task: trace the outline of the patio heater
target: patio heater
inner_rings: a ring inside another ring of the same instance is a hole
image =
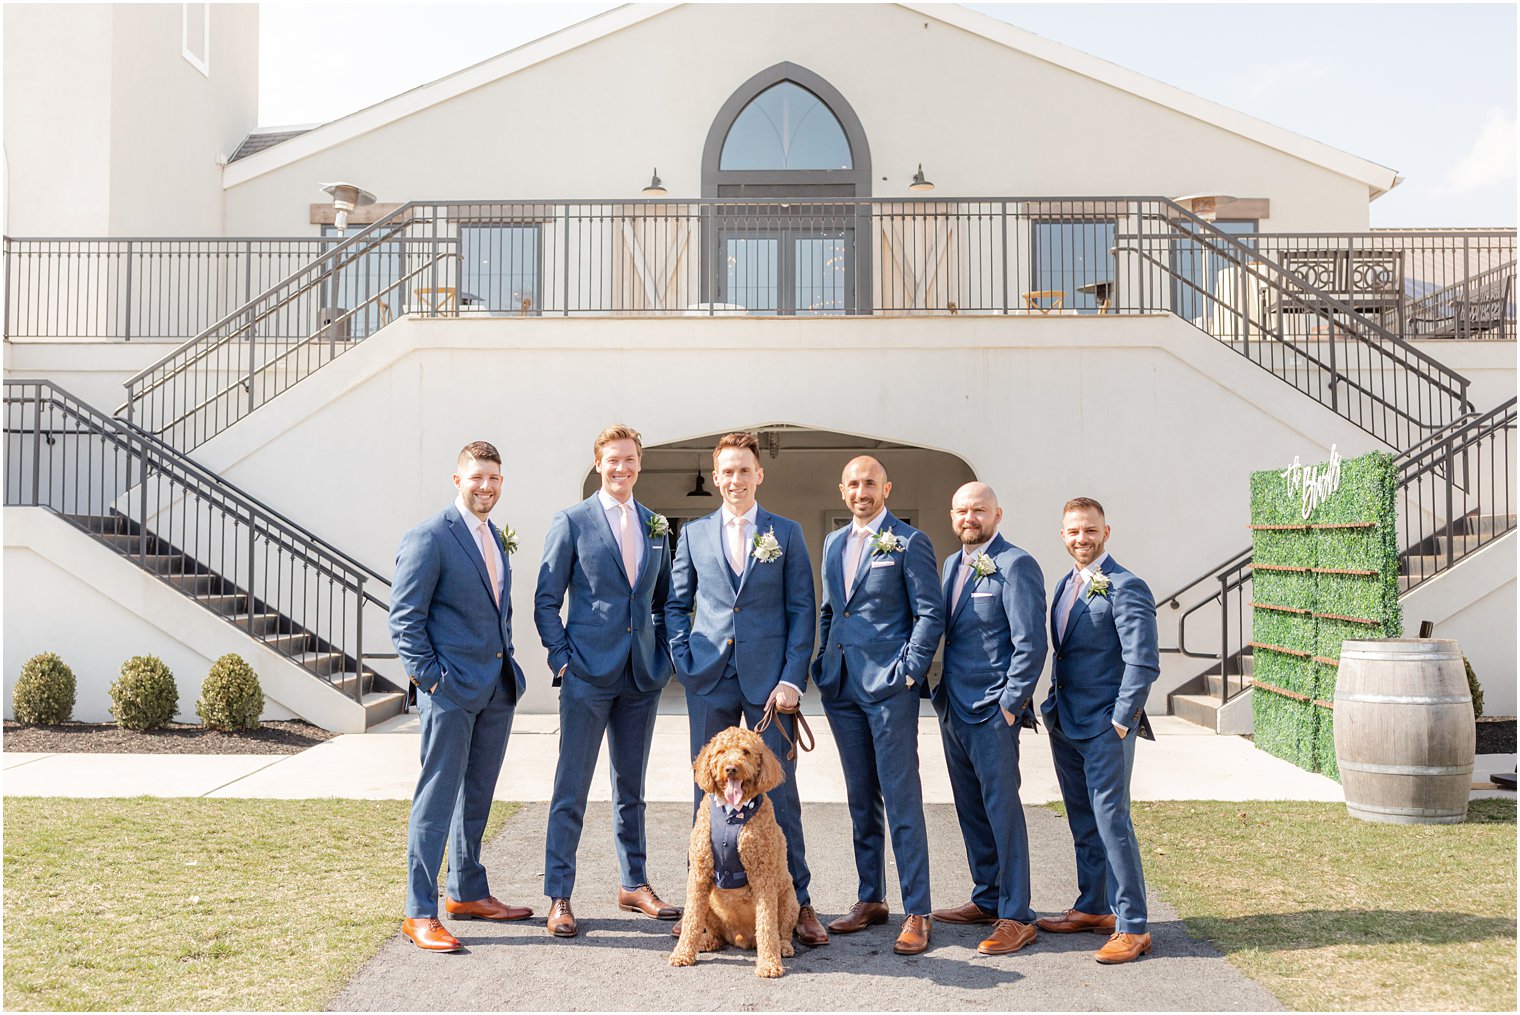
[[[1236,201],[1233,195],[1213,194],[1191,194],[1175,198],[1176,203],[1204,221],[1212,223],[1217,219],[1219,205]]]
[[[349,214],[358,208],[373,205],[376,201],[375,195],[353,184],[344,182],[321,184],[321,189],[331,196],[335,210],[335,226],[340,235],[346,230]]]

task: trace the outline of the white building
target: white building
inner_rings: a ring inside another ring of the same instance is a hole
[[[956,6],[695,4],[622,7],[326,125],[260,133],[252,119],[256,12],[223,5],[6,9],[7,307],[6,705],[21,660],[56,649],[82,677],[80,718],[104,716],[105,688],[126,656],[155,651],[177,670],[187,713],[200,675],[225,650],[249,655],[277,707],[338,728],[364,728],[357,669],[375,668],[371,720],[393,706],[381,693],[400,677],[384,635],[385,580],[400,532],[449,501],[452,456],[470,438],[502,447],[508,483],[498,516],[520,532],[514,591],[518,656],[531,678],[525,708],[552,711],[555,698],[530,620],[537,553],[553,512],[588,492],[591,439],[615,419],[639,427],[648,447],[640,500],[679,521],[717,508],[715,496],[693,496],[716,434],[754,429],[768,450],[762,502],[803,524],[814,554],[845,513],[834,488],[845,459],[875,452],[894,480],[891,506],[950,552],[949,494],[973,475],[999,490],[1005,535],[1037,555],[1051,584],[1069,564],[1056,534],[1060,504],[1078,493],[1103,500],[1114,529],[1112,552],[1158,593],[1164,646],[1228,657],[1226,687],[1202,675],[1210,660],[1171,651],[1149,706],[1214,723],[1213,701],[1233,695],[1224,726],[1239,722],[1250,583],[1232,583],[1225,618],[1212,596],[1241,569],[1251,470],[1378,449],[1406,455],[1407,618],[1463,642],[1495,713],[1515,712],[1514,230],[1369,231],[1368,203],[1399,183],[1397,173]],[[322,183],[353,181],[380,199],[354,211],[341,248]],[[71,108],[93,117],[68,159],[52,148],[46,124]],[[55,39],[88,34],[78,75]],[[143,118],[180,125],[170,143],[133,128]],[[16,100],[46,82],[48,106]]]

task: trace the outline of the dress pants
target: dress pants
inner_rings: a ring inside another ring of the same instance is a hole
[[[629,667],[611,687],[598,687],[567,672],[560,689],[560,744],[547,829],[544,890],[549,898],[570,898],[574,889],[576,861],[589,788],[605,734],[608,743],[612,789],[612,822],[622,887],[632,889],[648,882],[646,867],[645,780],[661,690],[640,690]]]
[[[784,782],[768,794],[775,810],[776,818],[786,840],[788,865],[800,905],[810,905],[810,872],[806,862],[800,803],[796,780],[796,760],[786,760],[789,748],[779,724],[786,723],[787,732],[796,737],[795,720],[792,716],[778,715],[776,721],[761,734],[762,739],[775,755],[785,774]],[[712,737],[723,730],[738,725],[742,716],[748,728],[753,729],[763,717],[764,707],[744,699],[736,674],[728,674],[707,694],[686,693],[692,761]],[[704,795],[700,787],[694,787],[694,819]]]
[[[918,766],[917,738],[919,694],[905,690],[880,701],[858,701],[844,695],[823,702],[841,759],[855,841],[859,901],[885,901],[885,809],[898,870],[905,914],[928,915],[931,911],[927,839]]]
[[[490,895],[486,872],[480,861],[480,848],[516,707],[516,682],[510,671],[497,683],[491,698],[479,712],[471,712],[443,694],[418,693],[418,708],[421,732],[421,772],[413,800],[408,833],[408,883],[405,915],[410,919],[438,916],[437,882],[446,844],[450,858],[447,891],[456,901],[476,901]]]
[[[1130,816],[1130,785],[1136,738],[1134,730],[1122,740],[1112,727],[1092,738],[1070,738],[1061,730],[1057,713],[1051,711],[1047,723],[1054,763],[1075,845],[1079,895],[1075,908],[1081,912],[1100,915],[1114,912],[1117,932],[1144,933],[1147,926],[1147,906],[1140,852]]]
[[[965,723],[943,697],[935,702],[954,799],[974,885],[972,900],[985,911],[997,913],[998,917],[1030,924],[1036,917],[1030,905],[1031,887],[1027,828],[1019,793],[1021,778],[1019,767],[1020,726],[1010,726],[999,712],[981,723]]]

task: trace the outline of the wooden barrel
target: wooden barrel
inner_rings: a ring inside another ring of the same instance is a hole
[[[1474,764],[1475,720],[1461,652],[1456,641],[1439,639],[1391,639],[1383,640],[1346,640],[1342,646],[1334,705],[1334,735],[1336,754],[1349,813],[1365,820],[1399,823],[1455,823],[1465,820]]]

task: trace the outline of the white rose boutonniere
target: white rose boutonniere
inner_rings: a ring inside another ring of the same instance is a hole
[[[756,533],[752,545],[752,555],[757,562],[762,563],[774,562],[784,554],[772,527],[764,533]]]
[[[873,555],[881,555],[904,551],[907,543],[890,529],[884,529],[876,534],[872,541]]]
[[[996,562],[986,552],[978,552],[971,562],[973,581],[979,582],[997,573],[998,569]]]
[[[653,538],[666,535],[669,531],[669,523],[667,518],[661,514],[655,513],[649,518],[647,526],[648,535]]]
[[[1110,594],[1110,579],[1099,570],[1091,575],[1087,596],[1089,600],[1095,595],[1106,597]]]
[[[498,534],[504,553],[510,555],[516,552],[519,546],[518,534],[510,525],[504,524],[498,527]]]

